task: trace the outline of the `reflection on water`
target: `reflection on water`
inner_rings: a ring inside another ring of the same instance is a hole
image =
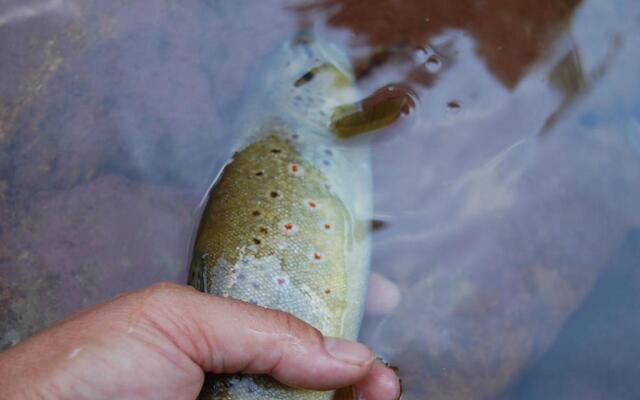
[[[298,29],[309,26],[345,47],[357,67],[361,89],[366,95],[391,82],[410,87],[420,99],[411,119],[377,135],[374,145],[375,207],[387,226],[374,234],[373,268],[399,284],[404,299],[393,315],[367,317],[361,336],[401,371],[407,399],[564,398],[635,398],[638,325],[633,312],[640,299],[634,262],[638,257],[640,212],[640,91],[636,76],[640,66],[640,7],[633,1],[604,2],[595,0],[535,1],[369,1],[343,0],[219,2],[199,0],[125,4],[113,2],[33,0],[29,3],[10,1],[0,6],[0,238],[0,347],[7,346],[77,309],[158,280],[185,281],[189,239],[197,220],[197,204],[213,176],[232,152],[234,116],[246,97],[247,84],[271,49]]]
[[[460,36],[472,36],[477,46],[475,50],[477,58],[487,65],[487,69],[505,86],[513,90],[533,63],[539,62],[540,58],[548,55],[549,48],[569,24],[569,20],[581,0],[565,0],[557,2],[525,0],[509,4],[494,0],[479,2],[472,0],[452,2],[444,0],[418,1],[396,1],[374,0],[366,2],[355,0],[312,0],[294,7],[304,13],[320,12],[328,16],[327,23],[332,27],[348,29],[355,37],[352,42],[358,45],[387,48],[403,43],[418,49],[430,45],[445,47]],[[434,40],[438,35],[446,34],[447,39]]]

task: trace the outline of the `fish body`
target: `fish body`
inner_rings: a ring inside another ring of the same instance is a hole
[[[288,312],[312,325],[326,335],[356,340],[364,307],[370,252],[369,223],[371,216],[371,174],[368,147],[363,141],[354,144],[339,138],[331,132],[331,114],[338,106],[354,102],[358,97],[351,68],[343,54],[333,46],[308,35],[299,35],[281,46],[271,57],[251,95],[252,99],[242,114],[242,126],[238,128],[240,142],[238,151],[227,165],[210,191],[196,239],[188,283],[200,290],[215,295],[234,298],[265,307]],[[288,388],[267,376],[208,376],[200,398],[220,400],[297,399],[311,400],[330,399],[333,393]]]

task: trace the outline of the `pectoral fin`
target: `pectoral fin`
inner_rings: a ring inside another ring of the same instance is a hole
[[[378,90],[368,97],[355,103],[340,106],[335,109],[331,119],[332,121],[330,127],[334,134],[342,138],[350,138],[366,132],[377,130],[386,127],[390,125],[403,115],[408,115],[415,106],[414,96],[413,92],[406,88],[394,85],[390,85]]]

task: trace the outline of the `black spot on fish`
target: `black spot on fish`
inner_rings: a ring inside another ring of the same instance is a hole
[[[297,87],[301,86],[309,82],[313,79],[315,75],[313,71],[309,71],[303,75],[298,79],[294,82],[294,86]]]

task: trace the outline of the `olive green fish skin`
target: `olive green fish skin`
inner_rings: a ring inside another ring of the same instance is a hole
[[[227,167],[211,194],[209,205],[205,211],[195,249],[194,257],[200,258],[199,271],[199,289],[216,295],[234,298],[266,307],[287,311],[308,322],[328,335],[342,335],[342,320],[346,306],[345,232],[352,229],[345,206],[328,188],[328,182],[320,172],[302,158],[293,147],[277,136],[268,136],[238,153]]]
[[[309,323],[326,335],[356,339],[364,307],[370,248],[368,227],[371,211],[371,178],[367,146],[348,145],[333,135],[329,128],[331,111],[335,106],[355,101],[352,76],[341,55],[331,47],[316,40],[300,43],[294,40],[277,52],[259,86],[253,104],[244,110],[245,124],[239,131],[242,144],[210,192],[197,235],[188,282],[199,290],[216,295],[234,298],[269,308],[285,311]],[[334,393],[289,388],[266,376],[208,375],[199,399],[212,400],[329,400]],[[310,78],[307,71],[317,71]]]
[[[288,312],[311,324],[326,335],[343,337],[349,329],[345,324],[354,323],[345,319],[349,302],[358,304],[358,299],[350,299],[347,284],[346,258],[358,238],[353,234],[356,228],[344,203],[332,192],[329,182],[323,173],[303,158],[294,147],[285,141],[281,132],[274,132],[237,153],[211,192],[209,202],[204,213],[195,247],[190,282],[200,290],[216,295],[235,298],[265,307]],[[208,378],[210,394],[201,398],[221,400],[226,399],[330,399],[331,393],[304,391],[287,388],[267,377],[236,377]]]

